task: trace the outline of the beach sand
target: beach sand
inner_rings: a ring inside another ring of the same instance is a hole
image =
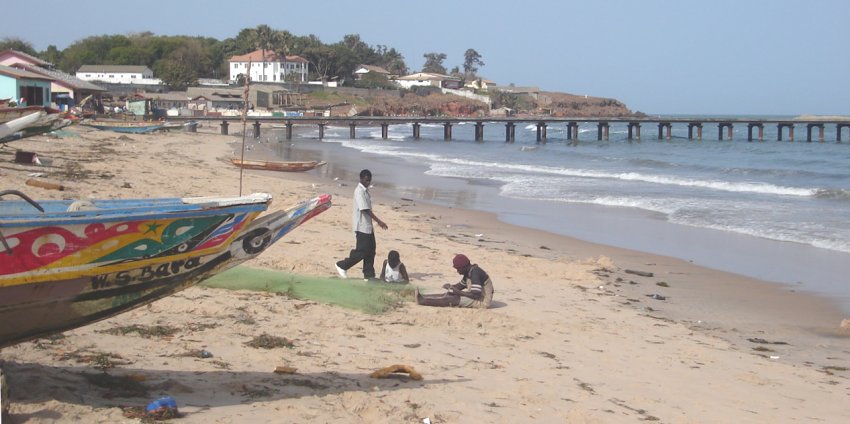
[[[462,252],[484,268],[495,281],[495,308],[484,310],[422,307],[409,302],[389,313],[372,315],[311,301],[270,294],[195,287],[140,309],[47,339],[26,342],[0,351],[12,394],[11,423],[94,422],[139,422],[123,416],[120,406],[142,406],[165,394],[175,398],[182,414],[175,422],[201,423],[282,422],[410,423],[547,422],[594,423],[653,421],[668,423],[850,422],[850,329],[839,328],[845,314],[828,300],[796,292],[791,288],[695,266],[685,261],[593,244],[501,223],[493,215],[382,196],[378,188],[373,193],[375,211],[390,227],[377,232],[379,264],[389,249],[399,250],[415,284],[427,293],[459,278],[450,265],[453,254]],[[0,177],[4,189],[20,189],[35,199],[231,195],[239,193],[240,171],[228,163],[235,138],[217,135],[217,126],[205,125],[196,133],[125,135],[73,127],[75,138],[38,137],[14,142],[0,150]],[[316,171],[296,174],[244,172],[242,193],[267,192],[275,197],[271,210],[282,209],[322,192],[334,195],[334,206],[246,265],[307,275],[334,277],[333,263],[347,254],[354,242],[350,229],[351,197],[356,182],[324,178]],[[166,337],[106,334],[102,331],[128,325],[177,327],[179,332]],[[371,372],[396,363],[411,366],[424,377],[419,382],[402,373],[381,380],[368,377]],[[245,344],[263,333],[290,339],[292,348],[258,349]],[[49,167],[12,164],[15,148],[35,152]],[[65,186],[64,192],[24,185],[33,171]],[[147,393],[132,384],[108,384],[110,376],[143,384]],[[295,368],[293,375],[272,372],[281,365]],[[102,374],[95,364],[114,366]],[[651,278],[626,271],[652,272]],[[348,275],[359,276],[357,266]]]

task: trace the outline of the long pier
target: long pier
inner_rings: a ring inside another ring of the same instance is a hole
[[[589,118],[584,117],[548,118],[513,118],[437,117],[249,117],[255,139],[259,138],[262,124],[283,127],[287,140],[292,139],[294,125],[318,125],[320,139],[324,138],[324,128],[329,125],[349,127],[350,138],[356,138],[356,128],[360,126],[381,127],[382,139],[388,139],[388,125],[412,124],[412,138],[420,139],[420,128],[422,124],[443,124],[443,138],[448,141],[452,139],[452,126],[463,123],[474,123],[474,140],[484,141],[484,125],[500,124],[505,126],[505,142],[515,142],[515,129],[518,124],[536,124],[536,141],[544,144],[547,139],[547,130],[550,126],[566,125],[567,140],[579,140],[579,123],[596,123],[597,129],[596,140],[605,141],[609,139],[609,129],[612,124],[627,124],[627,140],[642,140],[641,129],[645,126],[657,127],[657,140],[671,139],[673,125],[687,125],[689,140],[703,140],[703,129],[707,126],[717,126],[717,140],[732,139],[734,126],[739,125],[747,126],[747,141],[765,141],[764,130],[766,126],[777,126],[777,141],[782,141],[786,133],[789,141],[795,141],[795,127],[806,127],[806,142],[812,142],[815,130],[818,142],[824,142],[825,126],[836,126],[836,142],[842,142],[842,131],[847,128],[850,141],[850,119],[810,120],[766,119],[680,118],[646,117],[639,118],[605,117]],[[220,121],[221,134],[228,134],[230,123],[241,122],[241,117],[208,117],[169,117],[169,120],[200,121]]]

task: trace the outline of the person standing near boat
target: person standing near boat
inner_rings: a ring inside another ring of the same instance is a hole
[[[374,233],[373,220],[381,228],[386,230],[388,226],[378,217],[374,213],[372,209],[371,196],[368,189],[372,181],[372,175],[369,169],[365,169],[360,172],[360,181],[354,192],[353,201],[353,229],[356,240],[356,245],[347,258],[336,262],[335,267],[337,272],[341,278],[347,278],[347,270],[354,266],[359,262],[363,261],[363,274],[365,280],[375,279],[374,261],[376,253],[376,239]]]
[[[458,254],[453,258],[452,266],[462,277],[461,281],[455,284],[444,283],[443,287],[447,293],[422,295],[417,288],[415,294],[417,304],[427,306],[449,307],[490,308],[494,291],[493,284],[488,274],[476,264],[472,264],[468,257],[463,254]]]

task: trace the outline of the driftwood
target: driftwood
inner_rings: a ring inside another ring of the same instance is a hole
[[[397,364],[386,367],[376,371],[370,374],[370,378],[383,378],[393,373],[400,372],[407,373],[411,379],[416,380],[422,380],[422,375],[416,371],[410,366]]]
[[[641,276],[646,277],[652,277],[655,275],[651,272],[640,271],[636,270],[626,269],[624,272],[628,274],[632,274]]]
[[[63,191],[65,188],[63,185],[46,181],[34,179],[26,179],[26,185],[43,188],[47,189]]]
[[[288,366],[276,366],[273,372],[275,373],[282,374],[295,374],[297,370],[296,368]]]

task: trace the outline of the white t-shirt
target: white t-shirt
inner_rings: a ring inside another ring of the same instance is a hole
[[[402,282],[404,281],[401,275],[400,270],[401,262],[395,269],[391,267],[389,263],[386,263],[384,273],[384,277],[386,282]]]
[[[353,195],[353,231],[368,234],[373,233],[373,225],[371,216],[362,212],[364,210],[372,210],[370,192],[362,183],[358,183]]]

